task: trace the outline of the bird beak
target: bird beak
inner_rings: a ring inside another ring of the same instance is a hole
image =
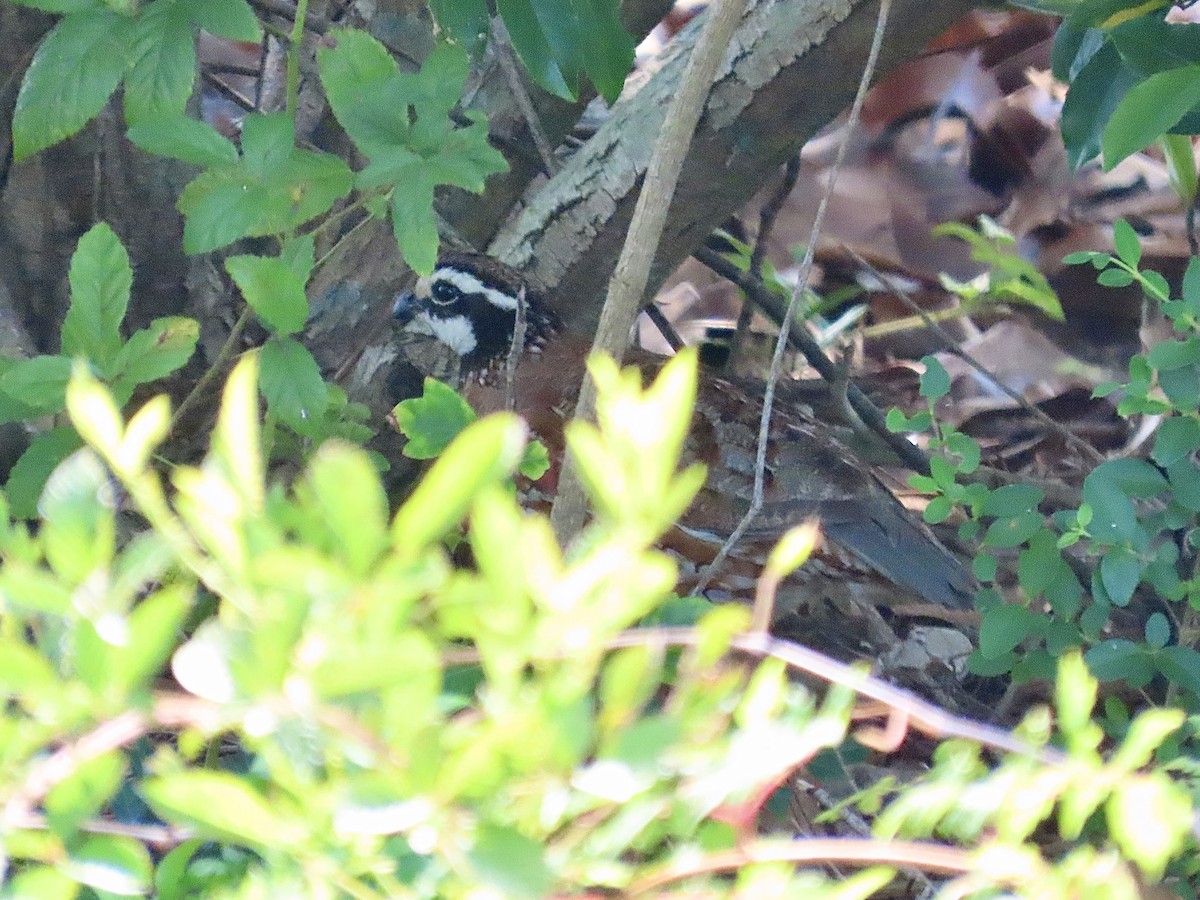
[[[418,312],[418,304],[415,296],[412,291],[405,291],[398,295],[393,306],[393,317],[403,325],[409,324]]]

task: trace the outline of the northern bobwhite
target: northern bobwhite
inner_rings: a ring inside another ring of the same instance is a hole
[[[776,404],[767,459],[764,506],[709,594],[714,599],[749,598],[769,549],[786,530],[811,517],[819,518],[825,543],[779,593],[777,610],[780,614],[823,599],[860,601],[891,606],[924,602],[950,609],[970,609],[974,584],[966,568],[834,437],[833,429],[784,404]],[[434,272],[396,299],[395,315],[407,331],[433,336],[459,356],[462,392],[480,415],[504,409],[507,365],[523,278],[513,269],[483,254],[443,254]],[[707,482],[664,546],[676,552],[682,562],[684,587],[713,557],[749,507],[762,398],[753,383],[701,374],[685,461],[707,465]],[[562,329],[556,315],[531,291],[525,291],[525,342],[514,380],[515,409],[549,449],[552,460],[560,459],[564,448],[563,426],[570,418],[591,345]],[[625,361],[653,374],[664,359],[641,351],[632,351]],[[543,486],[552,490],[555,465]]]

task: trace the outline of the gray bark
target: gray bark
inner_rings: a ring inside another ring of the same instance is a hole
[[[849,105],[859,78],[878,12],[878,0],[761,0],[751,5],[727,55],[690,150],[651,277],[651,291],[717,226],[750,199],[802,144]],[[490,252],[524,271],[551,297],[569,325],[584,332],[593,329],[670,95],[674,91],[700,23],[694,22],[677,40],[659,69],[636,90],[628,88],[602,128],[549,183],[526,197],[519,217],[491,243]],[[966,0],[899,0],[894,5],[881,59],[880,74],[915,55],[923,43],[972,8]]]

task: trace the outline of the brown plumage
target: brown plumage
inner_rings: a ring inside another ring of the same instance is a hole
[[[710,593],[716,597],[749,597],[769,548],[789,528],[811,517],[819,517],[826,543],[780,593],[781,611],[828,597],[886,604],[920,601],[951,609],[969,609],[974,585],[968,572],[833,435],[833,430],[784,403],[777,402],[768,445],[764,505]],[[433,335],[461,356],[462,392],[481,414],[505,408],[505,361],[511,346],[517,295],[523,285],[518,273],[491,258],[470,254],[443,255],[434,273],[396,301],[396,314],[410,330]],[[679,554],[686,588],[739,522],[751,500],[762,385],[702,374],[684,462],[704,462],[709,473],[704,487],[664,546]],[[563,450],[563,425],[568,421],[584,374],[589,344],[561,330],[556,316],[531,293],[525,294],[526,336],[515,379],[516,408],[558,461]],[[632,351],[625,360],[653,375],[664,360],[642,351]],[[557,465],[542,486],[553,490]]]

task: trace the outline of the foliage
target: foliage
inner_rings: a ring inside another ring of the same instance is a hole
[[[661,603],[675,581],[675,565],[651,545],[697,488],[702,472],[675,472],[694,382],[694,360],[679,359],[646,391],[610,364],[596,364],[600,426],[582,426],[568,438],[596,498],[597,519],[565,558],[543,517],[523,515],[505,485],[523,456],[523,426],[507,413],[471,423],[449,443],[427,477],[391,520],[377,473],[360,448],[326,441],[292,491],[268,485],[251,355],[231,375],[210,452],[200,465],[176,467],[165,481],[150,465],[170,419],[165,398],[150,400],[125,423],[110,389],[79,366],[65,392],[71,418],[88,444],[58,469],[43,498],[44,526],[35,534],[5,516],[0,522],[0,688],[9,703],[0,719],[4,802],[0,825],[11,897],[71,897],[82,887],[109,894],[298,895],[540,897],[593,889],[646,890],[677,884],[689,892],[868,897],[891,878],[888,869],[871,869],[833,885],[786,863],[742,861],[731,884],[706,864],[723,856],[786,860],[791,842],[753,830],[758,808],[781,777],[846,736],[852,692],[836,685],[821,701],[772,657],[754,666],[727,651],[749,620],[741,607],[715,607],[670,651],[673,632],[627,630]],[[1087,715],[1096,689],[1077,663],[1065,669],[1058,708],[1069,757],[1014,756],[991,774],[969,745],[945,745],[932,772],[882,812],[879,835],[949,835],[980,848],[963,877],[976,888],[1022,886],[1025,873],[1071,890],[1105,887],[1114,897],[1135,880],[1122,855],[1153,881],[1187,855],[1192,811],[1188,794],[1160,772],[1140,772],[1182,718],[1181,712],[1148,713],[1130,724],[1124,744],[1107,763],[1096,753],[1100,734]],[[150,528],[123,544],[105,483],[113,477]],[[1031,834],[1058,803],[1060,831],[1074,849],[1058,860],[1038,853]],[[475,565],[456,567],[441,542],[465,516]],[[1048,718],[1043,710],[1021,732],[1034,753],[1046,754]],[[1158,832],[1125,828],[1130,803],[1160,812]],[[171,851],[156,858],[142,841],[148,833],[165,837]],[[1021,791],[1040,798],[1018,810],[1001,801]],[[1111,815],[1108,832],[1089,818],[1101,806]],[[173,743],[153,737],[165,727],[179,734]],[[158,674],[168,659],[176,689]],[[638,422],[659,423],[650,442]]]
[[[853,693],[843,684],[818,695],[769,654],[756,664],[730,647],[753,632],[747,609],[670,601],[676,565],[652,546],[700,488],[701,470],[676,471],[695,379],[685,357],[648,390],[605,360],[591,366],[601,394],[599,426],[574,425],[568,437],[597,513],[587,533],[564,553],[544,518],[522,513],[512,493],[513,477],[537,478],[549,463],[510,414],[480,420],[443,385],[396,410],[412,456],[437,459],[405,504],[391,512],[367,440],[366,411],[328,381],[302,340],[319,236],[353,213],[387,217],[411,266],[429,272],[438,246],[431,197],[443,184],[476,191],[504,165],[480,119],[457,111],[468,63],[493,27],[480,0],[433,0],[444,38],[416,72],[402,72],[383,44],[359,30],[332,29],[319,50],[318,71],[333,113],[367,163],[357,172],[337,155],[296,145],[296,78],[289,78],[287,112],[247,116],[237,143],[184,113],[195,83],[194,30],[254,41],[262,31],[246,0],[16,0],[63,16],[38,49],[22,84],[12,127],[17,160],[75,134],[121,89],[130,141],[199,170],[179,198],[187,253],[222,253],[225,272],[268,336],[233,368],[207,457],[192,466],[164,458],[173,417],[164,396],[141,403],[146,388],[189,362],[199,327],[192,319],[162,319],[125,336],[132,267],[117,235],[101,222],[81,238],[70,268],[71,301],[57,353],[0,362],[0,421],[47,420],[0,497],[0,896],[542,896],[598,890],[865,898],[889,882],[891,871],[877,867],[834,884],[793,864],[799,845],[758,813],[789,772],[846,739]],[[1081,645],[1094,672],[1138,687],[1163,677],[1193,703],[1200,659],[1160,612],[1147,621],[1144,642],[1104,640],[1107,615],[1145,585],[1176,604],[1194,603],[1195,584],[1179,576],[1172,534],[1196,530],[1198,266],[1175,301],[1155,273],[1140,271],[1136,237],[1119,229],[1116,256],[1088,254],[1105,284],[1140,283],[1182,335],[1134,362],[1121,409],[1166,414],[1153,462],[1101,466],[1085,486],[1086,505],[1046,525],[1037,488],[960,485],[979,464],[979,447],[955,430],[938,429],[928,519],[966,510],[965,533],[992,549],[1021,548],[1020,585],[1053,616],[985,594],[976,671],[1050,677],[1063,650]],[[1190,733],[1174,710],[1131,715],[1110,698],[1103,723],[1121,745],[1106,763],[1090,716],[1096,688],[1068,656],[1057,706],[1067,756],[1048,754],[1049,714],[1032,713],[1021,734],[1032,749],[989,770],[973,745],[944,744],[927,779],[897,792],[879,820],[879,835],[936,836],[978,848],[962,882],[974,890],[1101,891],[1132,897],[1134,874],[1192,885]],[[585,73],[610,101],[620,89],[633,49],[611,1],[500,0],[496,8],[534,80],[559,96],[576,96]],[[1113,112],[1103,149],[1113,158],[1154,130],[1187,128],[1191,58],[1142,54],[1117,15],[1085,2],[1060,36],[1060,57],[1084,28],[1075,62],[1084,69],[1110,47],[1136,75],[1123,103],[1136,112],[1172,85],[1179,95],[1134,127]],[[958,233],[994,264],[1015,297],[1048,306],[1039,284],[987,227]],[[771,558],[770,579],[804,558],[815,536],[799,532]],[[1073,545],[1099,561],[1090,603],[1064,551]],[[1076,110],[1095,104],[1085,137],[1091,141],[1109,113],[1075,81]],[[1057,813],[1062,855],[1043,854],[1033,840]],[[921,388],[932,404],[949,383],[931,360]],[[292,485],[276,484],[267,473],[280,457],[304,472]],[[1155,809],[1157,829],[1128,827],[1134,810]],[[975,572],[988,582],[997,564],[983,554]],[[933,429],[930,413],[896,425]],[[682,615],[693,628],[659,628]]]
[[[1052,753],[1040,767],[1032,756],[1011,756],[989,771],[976,746],[950,741],[939,747],[935,766],[924,782],[901,794],[877,819],[877,833],[884,837],[943,835],[980,843],[976,858],[977,874],[963,878],[963,889],[980,891],[997,884],[1019,896],[1081,897],[1098,890],[1105,897],[1134,897],[1142,895],[1135,873],[1118,862],[1122,856],[1133,860],[1149,880],[1158,881],[1172,862],[1181,874],[1189,874],[1183,857],[1194,851],[1193,798],[1162,769],[1140,772],[1184,722],[1184,712],[1174,709],[1148,710],[1131,722],[1122,743],[1106,761],[1098,751],[1104,734],[1091,718],[1098,686],[1077,654],[1069,654],[1060,662],[1056,694],[1056,720],[1067,754]],[[1053,828],[1067,842],[1077,842],[1051,866],[1026,845],[1038,828]],[[1017,732],[1043,755],[1050,745],[1052,720],[1046,708],[1031,711]]]
[[[960,531],[970,540],[981,535],[984,552],[975,559],[975,573],[984,583],[996,580],[997,560],[989,551],[1019,550],[1016,576],[1030,606],[1002,602],[996,590],[984,591],[978,601],[984,619],[971,669],[980,674],[1011,673],[1019,679],[1049,677],[1055,661],[1068,647],[1087,647],[1086,660],[1101,680],[1120,680],[1139,690],[1155,678],[1164,678],[1194,706],[1200,698],[1200,654],[1178,630],[1200,602],[1200,583],[1188,575],[1200,524],[1200,471],[1196,462],[1200,441],[1200,259],[1191,260],[1177,299],[1160,273],[1139,269],[1141,251],[1137,234],[1121,220],[1115,226],[1116,253],[1082,252],[1067,256],[1067,263],[1094,265],[1100,284],[1111,288],[1139,284],[1150,307],[1169,322],[1176,336],[1131,359],[1128,383],[1100,385],[1098,396],[1120,391],[1119,415],[1162,415],[1149,460],[1115,459],[1100,463],[1085,477],[1081,507],[1057,511],[1048,523],[1040,509],[1045,493],[1034,485],[1014,484],[990,490],[978,483],[961,482],[978,468],[980,450],[971,437],[933,424],[932,403],[950,390],[949,378],[934,357],[927,357],[921,392],[930,402],[930,411],[909,419],[894,409],[888,423],[895,429],[936,429],[934,446],[947,452],[932,460],[932,475],[912,478],[915,488],[936,493],[925,513],[928,522],[944,521],[956,506],[968,516]],[[1146,616],[1142,641],[1105,637],[1113,611],[1131,605],[1140,589],[1165,604]],[[1090,584],[1082,584],[1071,559],[1093,563]],[[1041,613],[1035,604],[1045,604],[1050,614]]]
[[[634,58],[634,42],[619,22],[618,4],[591,0],[499,0],[496,7],[514,47],[529,73],[542,88],[560,97],[573,100],[578,96],[581,74],[586,73],[609,103],[616,101]],[[431,6],[439,25],[447,29],[456,41],[474,53],[481,49],[490,30],[489,8],[485,0],[433,0]]]
[[[985,302],[1004,302],[1030,306],[1059,321],[1065,317],[1059,300],[1046,279],[1034,265],[1017,254],[1015,238],[987,215],[979,217],[978,229],[974,230],[956,222],[943,223],[932,230],[934,236],[951,236],[963,241],[971,247],[972,258],[987,267],[986,271],[970,282],[962,283],[942,273],[940,280],[943,286],[961,299],[964,313],[969,315]]]
[[[111,388],[118,404],[127,404],[137,386],[160,379],[183,366],[194,352],[199,331],[196,321],[180,317],[160,318],[124,340],[120,330],[128,305],[133,274],[125,249],[112,229],[102,222],[88,231],[80,240],[70,268],[71,303],[61,330],[61,354],[42,355],[26,360],[0,359],[0,421],[14,422],[65,411],[65,388],[74,364],[81,361]],[[58,426],[39,434],[14,467],[7,485],[8,502],[16,516],[33,517],[37,499],[52,470],[81,444],[76,434],[69,426]]]
[[[432,378],[426,378],[422,396],[403,401],[396,406],[393,413],[398,429],[408,439],[403,451],[405,456],[415,459],[429,459],[439,456],[456,436],[477,419],[476,414],[467,402],[449,386]],[[522,477],[535,481],[542,477],[549,469],[549,456],[546,447],[535,439],[527,444],[517,471]]]
[[[1195,169],[1187,136],[1200,133],[1200,24],[1168,23],[1165,18],[1172,5],[1171,0],[1080,0],[1017,0],[1021,6],[1065,16],[1054,41],[1053,75],[1070,86],[1060,122],[1071,165],[1077,168],[1103,152],[1105,168],[1111,168],[1123,159],[1159,140],[1176,176],[1175,186],[1183,205],[1190,206],[1197,195]]]

